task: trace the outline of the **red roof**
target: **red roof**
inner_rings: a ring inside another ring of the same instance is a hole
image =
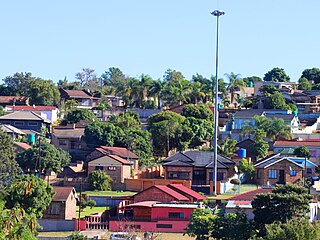
[[[85,92],[86,91],[80,90],[65,90],[64,88],[64,90],[69,96],[70,97],[88,98],[91,98],[92,96]]]
[[[19,101],[26,101],[28,98],[24,96],[0,96],[0,103],[10,103],[14,101],[14,100]]]
[[[259,194],[263,194],[270,193],[272,190],[272,188],[258,188],[260,189],[253,190],[245,193],[239,194],[229,198],[228,200],[241,201],[252,201],[255,197],[255,196]]]
[[[137,155],[130,151],[125,148],[119,147],[114,147],[100,146],[100,148],[96,148],[98,151],[105,155],[115,155],[119,156],[123,158],[127,158],[128,157],[132,159],[138,159],[139,157]]]
[[[142,201],[144,202],[139,202],[127,205],[124,207],[147,207],[151,208],[154,204],[159,203],[161,202],[155,201]]]
[[[53,201],[66,201],[74,189],[74,188],[70,186],[64,187],[58,186],[54,186],[55,194],[52,200]]]
[[[17,111],[50,111],[58,109],[54,106],[19,106],[7,105],[6,108],[13,109]]]
[[[125,165],[133,165],[133,163],[128,160],[127,160],[116,155],[108,155],[117,161]]]
[[[23,149],[28,150],[26,149],[32,148],[29,144],[21,142],[14,142],[14,145],[16,145]]]
[[[311,147],[315,146],[316,147],[320,147],[320,139],[306,139],[302,140],[281,140],[275,141],[274,146],[275,147],[295,147],[302,146]]]
[[[191,196],[192,197],[198,200],[202,200],[206,199],[206,197],[191,189],[181,184],[169,184],[168,187],[173,189],[174,190],[179,192],[183,195]]]
[[[167,194],[171,195],[171,196],[180,201],[187,201],[190,199],[186,197],[172,189],[167,186],[163,185],[155,185],[152,187],[155,187]]]

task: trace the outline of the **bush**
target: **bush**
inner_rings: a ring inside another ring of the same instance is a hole
[[[112,179],[106,172],[99,170],[95,170],[89,174],[89,179],[88,177],[89,184],[93,190],[104,191],[111,190],[111,184],[113,180]]]
[[[240,185],[241,181],[239,179],[235,178],[233,179],[231,179],[230,183],[236,185]]]
[[[90,199],[87,204],[90,208],[91,209],[96,206],[96,201],[95,201],[92,199]]]

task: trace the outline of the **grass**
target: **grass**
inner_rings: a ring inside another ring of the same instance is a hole
[[[136,192],[128,191],[87,191],[83,192],[83,194],[87,194],[89,196],[131,196],[135,194],[136,194]]]
[[[183,237],[183,233],[156,233],[154,234],[155,238],[153,239],[158,240],[175,240],[179,239],[184,240],[194,240],[196,239],[188,236],[189,235],[184,235]],[[103,239],[109,239],[111,232],[107,232],[103,237],[102,235]],[[141,233],[137,233],[137,234],[142,240],[144,234],[142,231]]]
[[[238,191],[238,190],[235,192],[231,189],[226,192],[226,193],[215,196],[208,196],[207,195],[208,199],[220,200],[224,200],[236,195],[239,194]],[[257,189],[257,186],[258,185],[250,184],[241,184],[240,187],[240,194],[243,193],[251,191]],[[258,186],[259,189],[261,187],[259,186]]]
[[[39,232],[38,235],[40,237],[67,237],[71,235],[72,235],[73,231],[66,231],[62,232]]]
[[[87,216],[96,214],[104,211],[108,209],[108,207],[104,206],[100,207],[93,207],[92,209],[89,207],[87,207],[81,211],[80,216],[81,218]],[[77,208],[77,215],[76,215],[78,218],[78,214],[79,212]]]

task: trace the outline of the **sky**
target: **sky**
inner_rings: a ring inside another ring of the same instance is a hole
[[[209,13],[217,9],[224,10],[225,15],[219,18],[219,77],[224,77],[224,74],[233,72],[243,77],[254,76],[263,77],[265,73],[276,67],[284,68],[293,81],[297,81],[305,68],[320,67],[320,33],[319,29],[320,17],[320,0],[158,0],[56,0],[52,1],[34,0],[11,0],[2,1],[0,11],[0,80],[17,72],[31,72],[34,76],[57,81],[66,77],[68,81],[75,81],[74,75],[86,66],[95,70],[98,77],[111,67],[118,67],[128,76],[139,78],[140,74],[148,74],[154,79],[161,79],[167,69],[181,71],[187,80],[197,73],[207,77],[215,74],[216,18]]]

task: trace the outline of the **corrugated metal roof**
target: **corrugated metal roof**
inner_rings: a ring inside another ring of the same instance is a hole
[[[187,201],[190,199],[185,196],[177,192],[170,188],[165,185],[154,185],[154,187],[155,187],[167,194],[171,195],[171,196],[180,201]]]
[[[198,200],[202,200],[206,199],[206,197],[191,189],[181,184],[169,184],[168,187],[173,189],[174,190],[178,191],[182,194],[185,195],[190,196],[197,199]]]

